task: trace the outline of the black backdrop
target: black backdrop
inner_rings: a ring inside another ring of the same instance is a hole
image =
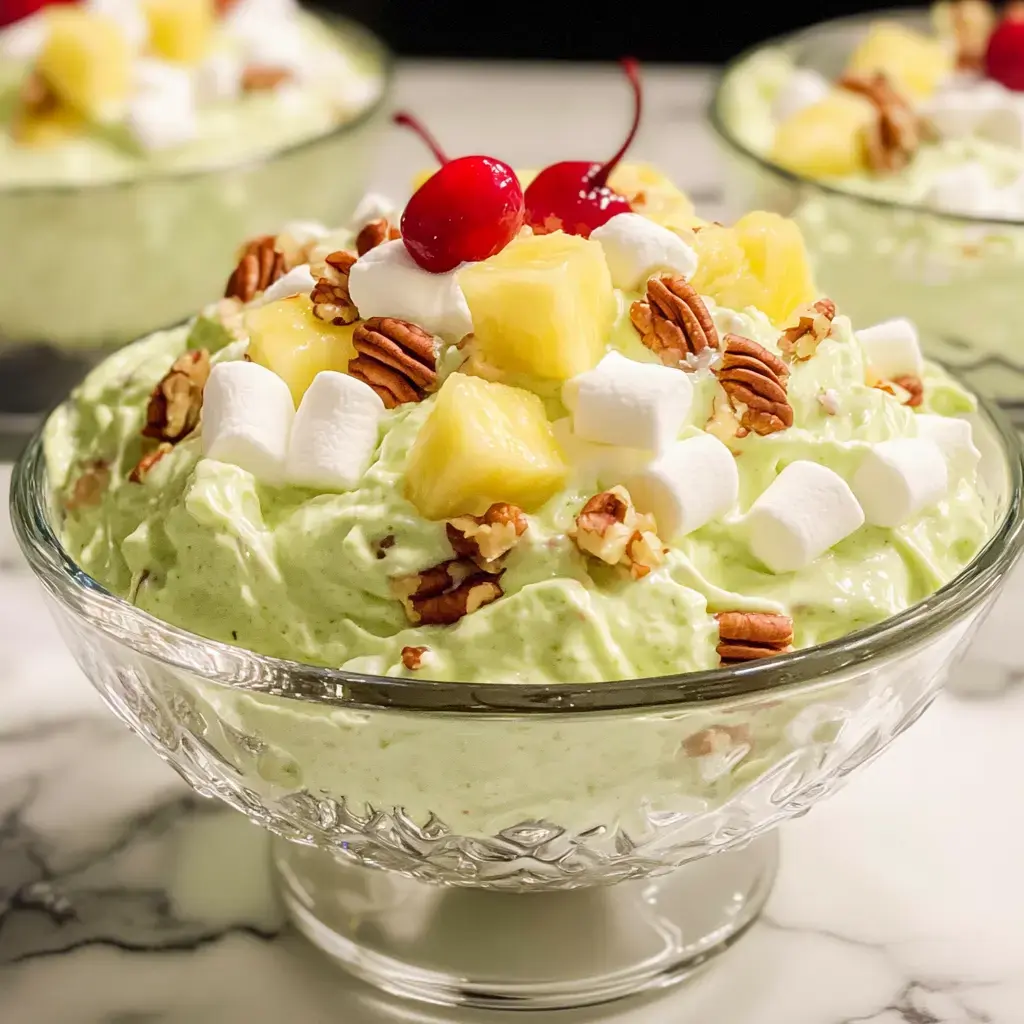
[[[849,0],[822,0],[816,3],[754,0],[588,0],[548,0],[547,4],[524,0],[310,0],[316,5],[349,14],[373,28],[401,55],[473,58],[609,60],[628,53],[649,61],[719,62],[763,38],[827,18],[887,6]]]

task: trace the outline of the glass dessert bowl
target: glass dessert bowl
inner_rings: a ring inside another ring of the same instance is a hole
[[[764,44],[736,59],[723,73],[709,113],[725,159],[728,204],[735,212],[753,206],[775,210],[798,221],[810,248],[817,282],[859,323],[906,314],[918,324],[927,351],[980,392],[998,400],[1016,422],[1024,422],[1024,351],[1015,328],[1016,287],[1024,266],[1024,140],[1012,136],[1024,99],[976,69],[993,23],[981,27],[981,51],[972,68],[965,38],[949,38],[931,27],[944,19],[924,12],[887,12],[833,20]],[[916,151],[896,153],[894,169],[876,171],[854,134],[873,128],[872,101],[853,91],[830,86],[852,70],[861,76],[879,69],[906,99],[918,139]],[[903,30],[912,32],[910,70],[898,64]],[[939,10],[941,14],[983,11],[988,6],[970,2]],[[815,126],[818,110],[832,127],[819,134]]]
[[[234,255],[237,241],[292,221],[338,222],[350,213],[361,193],[390,80],[390,59],[380,42],[361,26],[340,18],[316,19],[287,0],[239,0],[219,21],[212,21],[213,0],[190,0],[184,4],[89,1],[47,9],[0,31],[0,234],[19,243],[6,246],[0,269],[0,431],[25,435],[86,371],[112,349],[160,326],[179,322],[217,295],[210,287]],[[80,51],[87,60],[76,72],[74,62]]]

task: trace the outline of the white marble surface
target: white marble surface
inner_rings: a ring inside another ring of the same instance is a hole
[[[1024,650],[1013,645],[1024,589],[1020,575],[959,670],[961,679],[985,681],[996,694],[985,700],[942,699],[895,747],[833,800],[783,831],[783,867],[765,916],[743,941],[701,977],[664,997],[553,1015],[500,1015],[425,1009],[385,999],[343,976],[284,928],[270,888],[264,836],[235,814],[192,796],[182,782],[107,713],[61,646],[36,586],[14,552],[0,513],[0,1023],[5,1024],[275,1024],[538,1021],[544,1019],[572,1024],[1009,1024],[1024,1023],[1024,774],[1019,753],[1024,726],[1024,687],[1001,687],[1024,672]],[[452,152],[491,151],[522,166],[561,156],[600,157],[617,146],[617,111],[627,105],[614,72],[455,71],[418,66],[403,74],[401,98],[422,113]],[[637,152],[662,162],[714,211],[715,167],[708,140],[696,121],[707,79],[662,71],[653,78],[648,121]],[[427,163],[415,142],[393,133],[381,148],[379,183],[398,192],[413,168]]]

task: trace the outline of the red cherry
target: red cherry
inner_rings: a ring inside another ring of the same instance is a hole
[[[986,71],[988,76],[1011,90],[1024,91],[1024,16],[1011,14],[1002,20],[990,37],[986,55]]]
[[[570,161],[553,164],[540,172],[526,190],[527,224],[537,233],[548,233],[559,230],[585,237],[619,213],[630,212],[632,208],[628,200],[607,185],[608,178],[634,140],[642,115],[642,89],[637,61],[626,57],[620,63],[633,90],[635,104],[633,123],[625,141],[613,157],[603,165],[579,161]]]
[[[74,0],[0,0],[0,27],[12,24],[30,16],[43,8],[52,4],[74,2]]]
[[[394,122],[412,129],[422,138],[442,166],[413,195],[406,206],[401,221],[401,234],[410,255],[423,268],[436,274],[450,271],[461,263],[481,261],[501,251],[521,230],[524,219],[524,196],[519,180],[510,166],[491,157],[478,155],[449,160],[434,139],[419,122],[406,113],[395,114]]]

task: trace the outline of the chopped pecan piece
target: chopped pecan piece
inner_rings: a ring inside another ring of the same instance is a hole
[[[587,502],[576,519],[575,528],[569,533],[580,550],[612,566],[620,566],[627,570],[634,579],[641,579],[663,563],[667,549],[657,535],[657,528],[653,515],[637,513],[627,489],[617,486],[608,491],[597,494]]]
[[[719,343],[718,334],[708,310],[696,290],[680,275],[664,274],[649,279],[645,299],[634,302],[630,311],[630,317],[645,346],[658,355],[665,365],[686,369],[692,368],[688,356],[697,356],[708,349],[718,349]]]
[[[268,91],[294,79],[293,72],[287,68],[279,66],[258,64],[250,64],[244,69],[241,80],[241,86],[244,92]]]
[[[201,349],[187,352],[178,358],[153,391],[147,408],[146,424],[142,430],[143,436],[175,444],[190,433],[198,425],[203,402],[203,391],[210,373],[210,362],[208,350]]]
[[[429,648],[425,646],[407,646],[402,649],[401,656],[402,661],[405,668],[410,671],[416,671],[422,668],[425,663],[430,652]]]
[[[251,240],[244,248],[235,269],[228,281],[225,291],[225,298],[236,298],[244,303],[248,303],[286,273],[284,255],[276,249],[276,238],[270,234]]]
[[[327,255],[323,262],[311,267],[312,276],[316,279],[316,284],[311,294],[314,314],[320,319],[338,326],[354,323],[358,318],[358,313],[349,293],[349,273],[358,258],[353,254],[343,249]]]
[[[781,359],[753,340],[730,334],[724,338],[725,349],[721,364],[713,370],[739,416],[742,426],[764,436],[785,429],[793,425],[793,411],[787,396],[788,369]]]
[[[356,239],[356,250],[360,257],[379,245],[386,241],[396,240],[401,237],[400,231],[389,222],[387,218],[379,218],[366,224],[358,233]]]
[[[467,615],[503,596],[499,574],[491,574],[481,571],[471,563],[457,558],[410,576],[397,578],[393,582],[393,589],[403,604],[410,622],[416,625],[451,625]]]
[[[70,495],[65,501],[65,508],[72,512],[85,507],[95,506],[99,504],[110,482],[111,476],[109,465],[105,460],[93,460],[84,465],[74,484]]]
[[[920,378],[914,375],[906,375],[894,378],[894,383],[905,391],[908,396],[903,404],[913,408],[918,407],[922,404],[923,398],[923,383]]]
[[[129,475],[129,481],[135,483],[142,483],[155,464],[172,450],[173,446],[168,442],[161,442],[156,448],[144,455],[133,469]]]
[[[791,651],[793,638],[793,620],[787,616],[773,613],[730,611],[715,615],[719,628],[719,642],[716,649],[723,664],[733,664],[772,656]]]
[[[984,70],[986,53],[991,35],[997,23],[997,15],[994,5],[986,0],[953,0],[948,6],[950,26],[956,49],[956,63],[959,70],[976,72]]]
[[[737,746],[749,744],[751,739],[750,727],[744,724],[736,725],[722,725],[711,726],[685,738],[682,745],[686,755],[693,757],[701,757],[716,753],[723,753]]]
[[[925,122],[884,73],[878,72],[871,75],[844,75],[839,82],[840,87],[864,96],[876,107],[877,117],[865,130],[864,143],[869,167],[878,174],[897,172],[905,167],[920,145],[925,135]]]
[[[482,516],[465,515],[457,517],[449,521],[446,528],[448,538],[457,556],[469,559],[484,569],[490,569],[517,544],[528,527],[528,521],[523,509],[508,503],[498,502],[491,505]]]
[[[386,407],[393,408],[404,403],[421,401],[436,382],[436,350],[434,336],[413,323],[392,318],[370,318],[357,326],[353,334],[353,344],[358,354],[349,364],[348,371],[351,375],[367,383],[382,399]]]
[[[792,325],[785,329],[779,340],[779,349],[788,357],[796,361],[805,361],[814,355],[820,343],[830,336],[836,311],[835,303],[826,297],[814,303],[800,307],[793,315]]]

